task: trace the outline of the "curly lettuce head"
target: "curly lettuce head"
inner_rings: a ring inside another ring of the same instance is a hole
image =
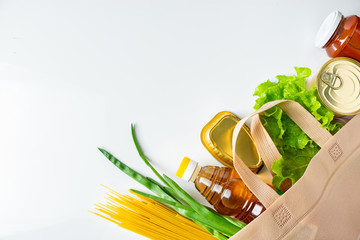
[[[272,166],[272,170],[276,175],[273,179],[273,185],[279,189],[284,180],[289,178],[293,184],[303,175],[311,159],[318,151],[321,148],[307,136],[283,111],[282,109],[276,106],[265,112],[261,117],[261,121],[271,137],[282,156],[282,158],[274,162]],[[322,127],[333,133],[337,131],[341,128],[342,124],[332,124],[334,113],[323,106],[318,97],[316,87],[309,90],[306,89],[306,78],[312,74],[310,68],[295,67],[297,75],[289,76],[280,75],[276,76],[277,82],[266,81],[258,86],[255,91],[253,96],[258,96],[254,109],[257,110],[264,104],[271,101],[287,99],[296,101],[304,107],[321,123]]]

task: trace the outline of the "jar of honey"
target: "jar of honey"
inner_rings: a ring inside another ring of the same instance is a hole
[[[339,11],[335,11],[330,14],[324,21],[321,26],[316,36],[315,45],[320,48],[324,48],[326,51],[329,57],[333,58],[338,57],[349,57],[354,59],[360,61],[360,18],[355,15],[344,17]]]

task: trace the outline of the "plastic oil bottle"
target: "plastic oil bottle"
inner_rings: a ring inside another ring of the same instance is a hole
[[[203,167],[199,166],[197,162],[186,157],[185,157],[180,165],[176,175],[181,178],[188,181],[194,182],[196,188],[214,208],[219,213],[225,215],[232,216],[246,223],[249,223],[263,212],[265,208],[255,196],[247,187],[238,175],[235,169],[226,167],[208,166]]]

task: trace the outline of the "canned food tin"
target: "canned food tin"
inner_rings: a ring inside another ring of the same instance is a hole
[[[235,127],[237,123],[240,119],[232,113],[228,112],[220,112],[211,120],[204,127],[201,132],[201,140],[204,146],[217,160],[223,164],[228,167],[233,167],[232,144],[232,134]],[[243,131],[240,132],[236,147],[236,152],[238,156],[242,158],[244,162],[252,171],[256,172],[262,165],[262,160],[253,140],[250,134],[250,131],[246,125],[243,126]]]
[[[329,109],[339,116],[349,115],[353,115],[360,112],[360,63],[350,58],[341,57],[339,58],[335,58],[324,64],[317,76],[317,88],[318,94],[323,104]]]

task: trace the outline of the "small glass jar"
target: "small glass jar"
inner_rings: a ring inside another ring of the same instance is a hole
[[[344,17],[339,11],[335,11],[330,14],[324,21],[321,26],[317,34],[316,38],[315,45],[320,48],[325,48],[326,51],[329,57],[333,58],[338,57],[349,57],[354,59],[360,61],[360,18],[355,15]]]

